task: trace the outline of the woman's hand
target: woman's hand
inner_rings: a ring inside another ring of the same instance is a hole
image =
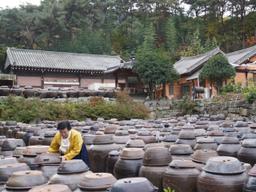
[[[61,161],[66,161],[66,160],[65,156],[61,156]]]

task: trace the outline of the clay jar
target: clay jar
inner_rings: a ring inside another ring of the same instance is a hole
[[[145,144],[145,142],[141,139],[131,139],[126,143],[125,147],[128,148],[144,148]]]
[[[44,176],[48,179],[50,179],[50,177],[57,173],[57,171],[61,162],[60,156],[59,154],[51,153],[44,153],[39,155],[38,155],[35,159],[34,163],[40,166],[41,171],[42,171]]]
[[[165,172],[163,178],[163,187],[166,189],[170,188],[176,192],[197,192],[197,179],[200,173],[200,171],[199,170],[195,168],[195,166],[192,161],[188,160],[173,160],[169,165],[168,169]]]
[[[107,160],[106,171],[107,172],[113,174],[114,168],[114,167],[116,163],[119,158],[120,152],[116,150],[112,150],[114,151],[109,152]]]
[[[250,170],[248,174],[249,176],[244,185],[244,190],[242,191],[247,192],[255,192],[256,190],[256,165],[254,165],[254,167]]]
[[[41,171],[17,171],[19,172],[14,172],[8,180],[5,187],[6,189],[6,191],[19,190],[28,190],[36,186],[45,184],[47,181],[45,177],[43,175]]]
[[[23,171],[30,170],[30,168],[24,163],[12,163],[14,164],[9,164],[1,165],[0,168],[0,183],[3,184],[4,184],[13,173],[19,171]]]
[[[243,188],[243,185],[245,181],[247,176],[246,177],[245,169],[241,162],[237,159],[233,157],[222,156],[220,157],[214,157],[209,159],[206,164],[198,178],[198,182],[197,186],[198,192],[228,192],[226,191],[233,192],[241,192]]]
[[[253,167],[256,162],[256,139],[247,139],[242,142],[242,146],[238,152],[238,159],[243,162],[251,164]]]
[[[176,144],[187,144],[191,146],[193,148],[195,146],[196,142],[195,137],[195,133],[193,129],[182,129],[179,134],[178,137],[178,141],[177,139]]]
[[[104,192],[108,191],[108,189],[112,187],[113,184],[117,181],[115,177],[111,174],[107,173],[93,173],[89,172],[84,175],[79,184],[79,189],[78,189],[74,192],[89,192],[91,191],[96,192],[94,191],[100,192]]]
[[[194,152],[191,156],[192,161],[193,161],[195,166],[198,170],[202,171],[202,169],[205,165],[208,159],[212,158],[210,157],[214,157],[218,156],[217,152],[213,150],[209,150],[203,149],[205,150],[198,150],[194,151]]]
[[[154,147],[152,148],[148,148],[145,153],[143,161],[143,165],[140,169],[139,176],[147,178],[152,184],[162,190],[162,182],[163,174],[166,170],[168,168],[168,164],[172,161],[172,158],[170,153],[168,149],[164,147]]]
[[[145,143],[145,144],[154,143],[156,142],[156,140],[155,136],[152,135],[150,131],[145,130],[141,130],[136,134],[138,135],[138,139],[142,139]]]
[[[183,160],[188,159],[186,160],[190,160],[190,156],[193,152],[193,151],[190,145],[180,144],[175,144],[170,147],[170,150],[172,157],[173,160],[178,159]]]
[[[240,143],[238,139],[239,138],[233,137],[224,137],[221,143],[218,147],[217,151],[220,156],[230,156],[237,157],[237,154],[241,147]]]
[[[89,150],[88,149],[89,158],[91,165],[91,170],[94,172],[105,172],[106,170],[106,165],[108,154],[110,151],[114,150],[118,150],[119,148],[120,147],[113,143],[113,136],[111,135],[96,135],[96,136],[93,141],[93,146],[92,144]]]
[[[81,160],[71,160],[69,161],[63,161],[60,166],[57,173],[50,178],[49,183],[50,184],[64,184],[68,186],[72,190],[76,190],[81,179],[88,170],[88,168],[86,164]]]
[[[118,180],[113,186],[110,192],[136,192],[134,191],[143,192],[156,192],[159,190],[155,187],[154,187],[152,183],[145,178],[139,177],[135,178],[129,178]]]
[[[68,186],[59,184],[55,184],[57,185],[47,185],[34,187],[27,192],[72,192],[69,188]]]
[[[144,155],[144,153],[143,149],[139,148],[124,148],[121,152],[120,157],[116,163],[114,167],[114,174],[117,179],[125,178],[130,177],[136,177],[138,176],[140,167],[141,167]]]
[[[217,150],[218,145],[217,144],[214,140],[213,138],[208,137],[204,137],[202,138],[198,138],[196,144],[194,148],[194,150],[206,149],[211,150]]]

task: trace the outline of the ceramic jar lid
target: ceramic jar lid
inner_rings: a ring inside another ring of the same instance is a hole
[[[169,165],[169,167],[176,169],[180,169],[191,168],[195,168],[195,164],[190,160],[173,160]]]
[[[89,167],[81,160],[78,159],[76,160],[63,161],[59,167],[57,171],[58,174],[66,174],[81,173],[89,171]]]
[[[213,157],[208,160],[206,164],[207,165],[203,167],[203,171],[215,174],[228,175],[244,173],[245,169],[241,162],[237,159],[233,157],[224,156],[220,156],[218,157]]]
[[[239,144],[240,143],[238,138],[236,137],[224,137],[221,142],[221,144]]]
[[[121,179],[116,182],[112,187],[111,192],[147,192],[153,192],[157,191],[157,190],[150,181],[145,178],[141,177],[136,177],[138,178],[131,178]]]
[[[40,171],[17,171],[19,172],[14,172],[8,180],[6,184],[6,189],[16,190],[23,189],[31,189],[32,187],[42,185],[46,183],[47,181],[42,172]]]
[[[142,148],[125,148],[121,151],[120,155],[120,158],[123,159],[132,160],[139,159],[143,159],[144,156],[144,152]]]
[[[256,139],[245,139],[242,143],[242,147],[249,148],[256,148]]]
[[[110,188],[117,180],[116,179],[112,174],[106,173],[96,173],[88,172],[82,177],[80,182],[79,184],[79,188],[83,189],[92,190],[102,190]]]
[[[72,192],[69,188],[68,186],[60,184],[54,184],[52,185],[47,185],[34,187],[30,190],[27,192]]]
[[[170,146],[170,151],[172,155],[189,155],[193,153],[193,151],[190,145],[182,144],[178,144]]]
[[[201,163],[205,164],[209,158],[218,156],[218,153],[214,150],[210,150],[205,149],[201,150],[196,150],[191,156],[192,160],[195,162]]]
[[[105,144],[112,144],[114,142],[113,139],[113,135],[108,135],[102,134],[104,135],[96,135],[94,139],[93,140],[93,144],[97,144],[95,145],[100,144],[98,145]]]
[[[131,139],[126,143],[126,147],[129,148],[144,148],[145,144],[145,142],[141,139]]]
[[[35,159],[34,163],[36,164],[43,165],[58,164],[62,163],[61,162],[61,158],[59,154],[57,153],[45,153],[38,155]]]
[[[170,153],[168,148],[162,147],[151,147],[153,148],[148,148],[145,153],[143,160],[143,165],[146,166],[167,166],[172,160],[171,153]]]

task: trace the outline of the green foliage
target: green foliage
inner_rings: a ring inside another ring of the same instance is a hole
[[[72,119],[83,120],[86,118],[90,118],[95,119],[101,117],[108,119],[112,118],[116,118],[121,120],[135,118],[141,118],[143,119],[148,117],[148,111],[144,105],[133,101],[130,98],[128,103],[123,97],[127,98],[129,96],[122,96],[122,94],[117,102],[106,102],[101,98],[93,98],[86,102],[65,102],[43,101],[39,99],[27,99],[19,97],[9,97],[5,99],[0,99],[0,120],[13,120],[27,123],[32,121],[36,119],[49,120],[57,120]]]
[[[164,192],[175,192],[175,190],[170,188],[169,186],[168,188],[164,189]]]
[[[222,94],[231,93],[241,93],[243,92],[243,88],[242,88],[241,84],[238,84],[230,83],[222,87],[220,91],[221,91]]]
[[[153,25],[150,25],[146,31],[143,44],[137,52],[136,59],[136,63],[135,67],[136,71],[142,80],[148,87],[151,98],[153,98],[153,92],[154,92],[157,85],[168,82],[172,82],[178,78],[178,77],[177,73],[174,68],[170,63],[170,58],[166,52],[161,49],[157,48],[155,44],[155,34],[154,30]]]
[[[251,104],[255,102],[256,100],[256,88],[253,84],[253,86],[249,86],[243,89],[243,96],[244,94],[246,101],[247,99],[247,102]]]
[[[193,101],[187,96],[184,97],[180,100],[175,101],[174,104],[174,108],[178,110],[182,115],[191,114],[192,114],[196,111],[195,109],[197,105],[194,101]]]
[[[218,54],[209,59],[205,65],[204,65],[200,74],[200,79],[203,80],[207,80],[216,85],[217,89],[219,90],[222,86],[223,81],[229,79],[235,75],[235,69],[231,66],[226,58],[226,57],[221,54]]]

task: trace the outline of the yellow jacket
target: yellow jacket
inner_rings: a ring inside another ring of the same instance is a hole
[[[69,141],[70,141],[70,146],[68,150],[67,151],[64,156],[67,160],[71,160],[79,154],[82,148],[83,142],[82,136],[81,136],[80,132],[77,131],[73,129],[70,129],[71,133]],[[54,137],[48,150],[48,152],[53,153],[58,153],[61,141],[61,136],[59,132],[57,133],[56,133]]]

